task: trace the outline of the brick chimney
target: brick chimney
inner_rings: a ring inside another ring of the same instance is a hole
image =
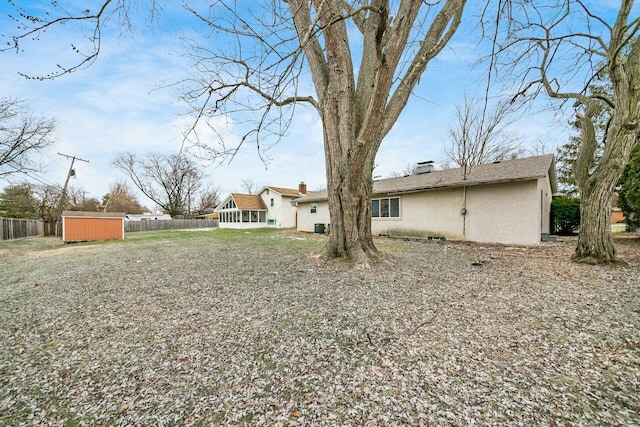
[[[300,182],[299,187],[299,193],[303,195],[306,195],[307,193],[307,187],[305,183],[304,182]]]

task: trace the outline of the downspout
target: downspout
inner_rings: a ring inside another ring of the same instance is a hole
[[[467,238],[466,237],[466,216],[467,212],[466,207],[466,191],[467,187],[465,186],[463,187],[462,206],[460,213],[462,214],[463,220],[463,237]]]

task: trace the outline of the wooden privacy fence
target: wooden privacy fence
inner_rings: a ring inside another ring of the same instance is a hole
[[[8,218],[0,218],[1,230],[1,240],[5,241],[22,239],[30,237],[44,236],[44,224],[42,220]]]
[[[210,228],[218,227],[218,219],[174,219],[170,220],[154,220],[132,221],[125,221],[124,224],[125,232],[150,231],[158,230],[181,229]]]

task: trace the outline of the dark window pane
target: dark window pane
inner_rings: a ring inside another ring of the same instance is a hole
[[[389,199],[380,199],[380,211],[381,217],[389,217]]]
[[[390,216],[396,218],[400,217],[399,212],[399,198],[391,198],[390,201]]]

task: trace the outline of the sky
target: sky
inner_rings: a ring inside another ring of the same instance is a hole
[[[131,10],[135,28],[126,32],[114,21],[109,22],[103,35],[100,57],[88,67],[52,80],[27,79],[18,74],[43,75],[56,70],[56,64],[71,60],[69,46],[82,40],[80,33],[64,28],[47,32],[34,41],[24,45],[24,53],[0,52],[0,96],[22,99],[32,113],[56,119],[55,143],[43,157],[47,170],[29,177],[29,181],[63,185],[71,160],[59,153],[84,159],[90,162],[75,161],[76,174],[69,184],[86,192],[86,196],[101,199],[115,182],[127,178],[111,164],[118,154],[127,151],[142,156],[149,152],[175,154],[183,147],[182,133],[193,123],[193,118],[184,115],[185,107],[179,102],[179,89],[172,84],[183,79],[190,65],[181,53],[180,37],[193,31],[194,22],[181,11],[178,4],[168,3],[154,27],[145,23],[147,10]],[[462,26],[450,44],[428,68],[407,107],[379,150],[374,176],[384,178],[400,172],[416,162],[429,160],[444,161],[443,148],[448,139],[448,127],[454,118],[455,106],[466,95],[480,95],[486,84],[481,67],[472,67],[478,58],[477,34],[472,27]],[[252,144],[242,147],[232,160],[212,165],[201,164],[207,182],[218,188],[223,199],[229,192],[243,192],[243,181],[251,181],[254,185],[296,188],[301,181],[311,190],[326,188],[321,121],[311,108],[299,108],[289,131],[281,141],[261,157]],[[550,150],[565,142],[569,131],[565,118],[537,106],[511,127],[523,140],[523,149],[529,149],[542,141]],[[0,33],[9,34],[13,24],[7,17],[12,11],[7,1],[0,4]],[[140,195],[141,204],[153,208],[153,203]],[[230,139],[236,138],[233,128],[226,131]],[[68,0],[60,4],[81,4]],[[0,188],[8,184],[0,181]]]

